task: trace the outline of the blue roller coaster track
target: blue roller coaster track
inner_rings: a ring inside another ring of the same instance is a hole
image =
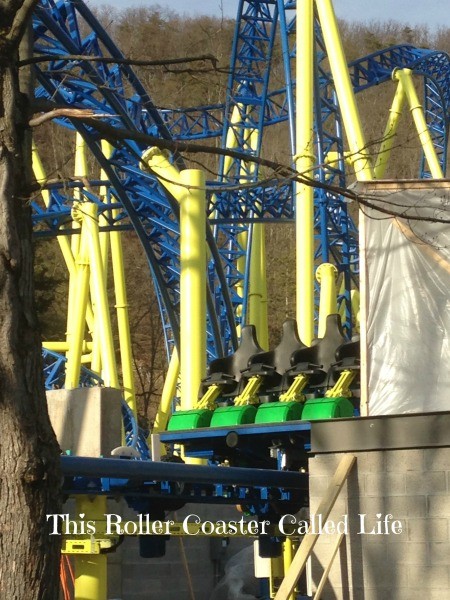
[[[241,0],[238,9],[225,104],[174,110],[157,109],[131,67],[121,62],[123,56],[102,26],[81,0],[40,0],[33,14],[34,53],[46,60],[34,66],[37,84],[36,97],[63,106],[90,109],[103,115],[102,121],[113,128],[149,135],[165,140],[194,142],[221,136],[224,148],[232,133],[236,149],[247,156],[260,156],[265,128],[284,122],[288,123],[291,156],[295,155],[295,82],[292,78],[294,53],[295,3],[287,0]],[[78,188],[83,198],[96,202],[108,221],[107,227],[134,228],[143,246],[158,297],[168,352],[179,343],[179,232],[177,203],[162,187],[152,174],[141,170],[139,158],[147,145],[132,138],[114,142],[113,156],[106,158],[101,149],[102,134],[93,125],[62,117],[57,123],[81,134],[108,178],[107,182],[91,181],[89,188],[78,182],[50,185],[50,206],[33,202],[33,214],[36,236],[69,235],[74,187]],[[237,346],[236,327],[241,299],[235,291],[237,283],[247,276],[238,269],[238,259],[248,252],[239,243],[239,233],[250,231],[254,223],[294,220],[293,183],[284,181],[263,185],[258,183],[258,168],[241,159],[233,159],[231,166],[221,159],[217,181],[209,182],[208,241],[210,251],[207,336],[209,358],[221,356]],[[424,80],[424,106],[428,125],[442,166],[445,172],[450,112],[450,64],[448,54],[399,44],[348,64],[354,91],[358,93],[389,80],[395,68],[409,68]],[[320,25],[316,22],[317,85],[315,106],[317,171],[313,174],[316,180],[345,188],[344,145],[340,111],[327,61]],[[347,204],[341,196],[324,189],[315,189],[317,262],[331,261],[335,263],[345,280],[346,326],[351,329],[350,287],[358,272],[357,230],[347,212]],[[58,385],[63,359],[46,351],[46,385],[50,388]],[[272,89],[270,77],[275,48],[280,48],[284,67],[285,87]],[[112,204],[100,202],[93,192],[99,185],[107,185],[110,200],[119,203],[121,210],[111,211]],[[327,154],[335,152],[341,159],[327,166]],[[178,167],[184,168],[183,158],[177,152],[172,159]],[[80,56],[112,59],[107,62],[83,60]],[[249,132],[257,132],[257,145],[249,143]],[[422,159],[420,177],[430,176]],[[90,380],[91,374],[84,372],[84,383]],[[241,183],[253,184],[236,190]]]

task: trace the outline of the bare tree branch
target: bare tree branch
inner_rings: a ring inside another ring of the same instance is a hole
[[[136,66],[160,66],[164,67],[170,65],[182,64],[196,62],[210,62],[216,70],[218,59],[213,55],[209,54],[180,58],[176,58],[160,60],[147,60],[109,57],[82,55],[76,55],[64,54],[62,55],[41,55],[28,58],[18,62],[19,67],[47,62],[60,61],[65,61],[70,62],[74,61],[87,62],[97,62],[107,64],[114,64]]]
[[[58,108],[40,115],[29,120],[29,127],[36,127],[44,123],[59,117],[78,118],[96,118],[111,117],[111,114],[99,114],[90,109],[64,108]]]
[[[23,35],[26,28],[32,11],[38,0],[24,0],[22,4],[18,9],[15,15],[13,22],[9,31],[4,37],[13,45],[18,45]]]
[[[175,154],[181,153],[194,154],[210,154],[230,157],[244,162],[257,164],[271,169],[274,174],[274,178],[267,178],[264,183],[266,187],[270,185],[279,185],[280,179],[284,179],[284,183],[292,181],[318,189],[322,189],[337,196],[342,196],[363,206],[375,209],[394,217],[404,218],[411,220],[444,223],[450,222],[450,219],[415,216],[411,216],[381,208],[376,205],[376,198],[368,194],[361,194],[351,189],[333,185],[317,180],[305,173],[300,173],[290,166],[271,160],[247,154],[241,151],[189,142],[168,140],[137,131],[121,128],[117,128],[89,116],[81,115],[76,118],[100,133],[102,137],[114,145],[119,141],[126,142],[132,140],[151,146],[167,150]],[[40,100],[34,104],[36,108],[55,107],[53,102]],[[253,188],[262,186],[260,181],[239,187]],[[231,190],[230,186],[216,186],[215,191]],[[131,152],[140,160],[139,156],[130,148]]]

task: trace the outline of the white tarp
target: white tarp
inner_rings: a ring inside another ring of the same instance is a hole
[[[450,226],[446,224],[413,219],[416,217],[448,220],[450,216],[450,189],[426,187],[393,192],[370,189],[370,200],[379,208],[401,214],[404,218],[393,218],[382,212],[371,208],[366,210],[365,224],[367,311],[367,351],[368,415],[381,415],[439,411],[450,411]]]

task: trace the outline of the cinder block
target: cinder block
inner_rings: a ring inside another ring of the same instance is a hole
[[[429,515],[432,517],[446,517],[450,518],[450,494],[443,494],[441,495],[437,495],[429,496],[428,499]]]
[[[118,389],[93,387],[85,388],[53,390],[46,392],[50,419],[60,446],[63,451],[69,450],[73,455],[91,457],[110,456],[112,450],[121,444],[121,426],[122,422],[121,407],[122,394]]]
[[[344,454],[325,454],[323,455],[317,455],[309,459],[309,473],[313,476],[332,476],[336,470],[343,455]]]
[[[366,493],[365,484],[366,476],[366,472],[362,466],[357,461],[350,473],[348,478],[343,488],[341,493],[345,496],[349,497],[354,496],[364,496]]]
[[[406,489],[405,480],[405,475],[402,473],[395,473],[391,472],[389,473],[378,472],[365,475],[365,491],[368,496],[380,496],[403,495]]]
[[[340,495],[336,501],[332,513],[333,516],[347,514],[349,511],[349,506],[346,498],[345,498]],[[323,498],[323,494],[322,496],[310,497],[310,514],[317,514],[317,510]]]
[[[350,559],[349,563],[353,573],[355,566],[362,571],[364,579],[364,585],[369,587],[378,588],[399,588],[407,586],[407,566],[393,560],[388,551],[391,545],[384,536],[365,536],[362,538],[361,555],[362,559],[354,553],[349,552]]]
[[[428,544],[419,542],[397,542],[395,543],[391,543],[387,545],[387,555],[389,560],[396,564],[400,564],[417,565],[422,567],[430,565],[430,558]]]
[[[313,581],[317,587],[328,563],[331,553],[332,552],[324,554],[322,549],[320,556],[314,555],[312,561],[312,575]],[[343,578],[339,554],[338,554],[335,559],[329,573],[328,582],[327,586],[329,590],[339,588],[346,584],[346,582]],[[324,599],[328,595],[324,593]]]
[[[444,542],[449,541],[448,529],[450,528],[447,519],[429,518],[427,519],[408,519],[407,523],[408,535],[408,540],[413,541],[429,541]]]
[[[417,471],[424,472],[424,450],[416,449],[408,449],[406,450],[393,450],[385,452],[385,466],[387,471],[403,473],[407,471]]]
[[[120,598],[120,600],[152,600],[161,597],[156,591],[154,596],[149,590],[138,592],[133,591],[135,590],[131,586],[130,591],[125,592]],[[116,598],[116,596],[111,596],[111,598]]]
[[[438,494],[446,491],[447,486],[446,481],[446,471],[431,471],[422,473],[410,472],[406,474],[406,492],[414,494]]]
[[[449,589],[448,567],[442,566],[431,565],[425,568],[408,567],[408,584],[411,589],[416,590],[420,588],[428,590],[435,589]]]
[[[400,590],[391,587],[374,589],[375,588],[359,587],[357,588],[351,588],[348,595],[344,595],[339,597],[340,600],[347,600],[350,596],[350,600],[413,600],[410,594],[412,593],[409,590],[406,595],[398,595],[401,594]]]
[[[154,560],[151,566],[146,559],[142,559],[136,563],[123,563],[123,569],[124,577],[131,580],[138,579],[143,581],[147,580],[147,585],[149,581],[167,580],[171,574],[172,566],[167,564],[161,564],[155,561]]]
[[[436,565],[444,565],[448,568],[450,568],[450,542],[432,542],[429,549],[430,555],[430,560],[431,564]]]
[[[353,588],[351,596],[352,600],[362,600],[364,597],[364,600],[386,600],[387,596],[391,600],[393,599],[390,588],[379,589],[375,589],[371,588],[365,586],[364,588]]]
[[[400,520],[404,520],[408,517],[423,517],[427,516],[427,500],[426,496],[386,496],[382,497],[370,496],[363,498],[349,498],[349,514],[365,513],[369,515],[379,513],[383,515],[392,514],[394,519]]]
[[[357,460],[356,466],[361,473],[380,473],[385,471],[386,457],[386,452],[373,451],[371,452],[361,452],[355,453]]]
[[[114,556],[114,553],[107,556],[108,562],[107,572],[108,578],[107,582],[108,588],[108,598],[122,598],[122,570],[120,564],[115,563],[110,560],[110,557]]]
[[[425,466],[425,471],[450,471],[450,450],[449,446],[444,448],[429,448],[424,450]]]
[[[430,590],[427,595],[427,600],[443,600],[444,596],[442,590],[441,590],[433,589],[435,590]]]
[[[395,589],[397,588],[392,589],[391,595],[389,596],[389,600],[414,600],[418,599],[429,600],[431,599],[430,592],[424,585],[420,587],[415,589],[407,588]],[[442,589],[440,592],[441,596],[441,600],[443,600]],[[378,600],[386,600],[381,598]]]
[[[330,518],[337,520],[337,515],[348,514],[350,534],[347,538],[343,558],[337,556],[330,571],[330,582],[322,597],[338,600],[410,600],[419,596],[431,600],[442,600],[450,586],[450,488],[450,448],[407,450],[357,453],[357,466],[340,496]],[[341,455],[323,455],[310,460],[311,482],[311,512],[315,513],[331,478],[337,468]],[[368,527],[374,522],[376,513],[392,514],[394,519],[401,521],[403,532],[399,535],[358,535],[359,513],[365,513]],[[316,546],[313,567],[314,581],[318,582],[333,550],[333,537],[325,535]]]
[[[343,598],[348,598],[348,595],[343,595],[343,591],[341,587],[337,585],[329,579],[328,580],[324,587],[321,598],[325,599],[330,598],[334,599],[339,600]],[[313,580],[313,584],[312,586],[314,595],[317,590],[317,587],[319,583],[321,572]]]
[[[331,480],[331,476],[317,476],[313,475],[315,476],[310,476],[309,481],[309,488],[311,496],[317,496],[324,495],[328,488]]]
[[[145,577],[142,572],[140,577],[132,576],[128,576],[128,572],[124,571],[123,587],[125,599],[127,599],[128,591],[137,594],[144,594],[150,591],[155,592],[164,590],[164,585],[163,581],[152,569]]]

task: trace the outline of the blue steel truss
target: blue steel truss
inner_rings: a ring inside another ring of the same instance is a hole
[[[65,369],[65,365],[67,361],[66,357],[58,353],[43,348],[42,354],[43,360],[43,366],[45,389],[48,390],[60,389],[64,387]],[[80,379],[80,387],[90,387],[103,384],[103,382],[99,376],[82,365]]]
[[[175,140],[197,140],[221,135],[224,147],[231,131],[239,151],[252,156],[260,154],[264,128],[285,121],[289,123],[291,154],[295,154],[294,99],[295,84],[291,76],[295,48],[292,34],[295,30],[294,3],[284,0],[241,0],[238,10],[226,104],[172,111],[156,109],[146,91],[130,67],[122,64],[61,58],[68,55],[123,58],[112,41],[81,0],[40,0],[34,14],[35,53],[53,59],[36,67],[37,97],[74,107],[89,108],[106,116],[101,119],[111,126]],[[211,358],[227,352],[236,345],[235,325],[237,308],[242,301],[233,290],[246,274],[238,271],[237,260],[247,252],[238,242],[238,236],[256,221],[293,220],[294,214],[292,181],[258,184],[258,168],[250,168],[250,161],[234,160],[225,171],[223,159],[220,164],[219,182],[209,182],[208,239],[212,259],[209,266],[208,316],[208,351]],[[108,193],[121,207],[114,219],[109,215],[108,228],[134,228],[145,250],[157,292],[168,347],[178,342],[179,296],[179,236],[177,203],[162,188],[154,177],[140,169],[139,157],[146,146],[131,140],[116,142],[112,158],[106,159],[100,148],[101,135],[94,128],[69,119],[59,119],[62,126],[79,130],[108,178]],[[409,68],[424,78],[426,116],[441,163],[445,170],[450,109],[450,80],[449,57],[444,53],[418,49],[408,45],[398,45],[372,54],[348,65],[355,92],[359,92],[390,79],[394,68]],[[316,24],[316,150],[318,159],[317,180],[345,187],[344,159],[330,166],[325,164],[329,151],[343,158],[343,140],[340,113],[326,61],[320,28]],[[357,272],[356,229],[347,214],[347,207],[341,196],[319,189],[316,193],[317,261],[333,260],[344,275],[348,297],[351,275]],[[51,202],[47,209],[37,202],[33,206],[36,235],[58,235],[70,233],[70,215],[74,187],[80,188],[84,198],[98,203],[100,211],[107,211],[111,204],[101,203],[95,191],[102,182],[92,182],[88,191],[78,182],[51,186]],[[286,85],[283,89],[271,89],[270,76],[274,50],[281,46]],[[250,131],[258,132],[258,144],[253,148],[248,140]],[[173,161],[182,169],[183,159],[176,154]],[[245,182],[255,185],[236,190],[236,185]],[[428,176],[424,164],[421,176]],[[241,117],[232,120],[233,111]]]

